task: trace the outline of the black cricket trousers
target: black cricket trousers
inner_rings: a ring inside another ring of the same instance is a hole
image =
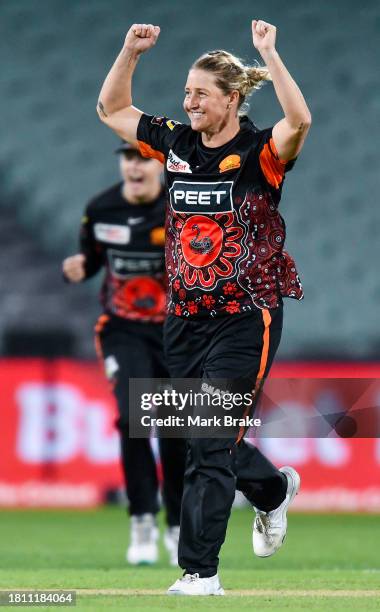
[[[163,324],[128,321],[115,316],[102,315],[97,323],[95,340],[98,354],[104,362],[106,375],[112,384],[117,403],[119,417],[116,423],[120,434],[122,464],[130,515],[140,515],[146,513],[156,514],[159,510],[158,499],[158,481],[155,461],[149,439],[135,439],[129,437],[129,378],[168,378],[168,373],[164,362],[163,341]],[[166,512],[166,519],[169,526],[179,525],[184,473],[186,457],[186,441],[179,439],[158,438],[163,478],[162,494]]]
[[[179,552],[179,565],[188,573],[208,577],[216,574],[219,561],[219,552],[224,540],[236,488],[244,494],[251,504],[263,511],[269,511],[279,506],[285,498],[287,487],[286,477],[254,446],[241,439],[241,432],[237,431],[231,438],[189,438],[188,444],[181,513]],[[283,313],[281,304],[279,308],[268,310],[258,310],[242,315],[230,315],[211,320],[189,320],[169,314],[164,325],[164,344],[167,364],[171,378],[200,378],[211,384],[214,379],[229,379],[232,388],[236,389],[236,380],[242,380],[251,389],[255,388],[258,379],[263,379],[268,373],[281,338]]]

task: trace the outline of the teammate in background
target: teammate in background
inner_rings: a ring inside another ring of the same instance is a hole
[[[155,517],[158,511],[158,484],[155,461],[149,439],[129,439],[129,377],[152,378],[168,377],[164,359],[162,336],[166,297],[166,278],[164,260],[164,228],[165,200],[161,181],[162,165],[156,160],[143,158],[137,149],[126,143],[119,148],[122,181],[90,201],[83,216],[80,237],[80,253],[63,260],[63,272],[68,281],[78,283],[91,277],[104,267],[106,271],[100,297],[104,311],[95,328],[97,352],[103,358],[107,378],[112,383],[119,414],[117,425],[121,436],[122,461],[131,518],[131,536],[126,558],[130,564],[155,563],[158,557],[158,531]],[[159,443],[163,475],[163,493],[168,525],[164,539],[172,564],[177,565],[180,514],[185,458],[185,443],[178,439],[160,439]]]
[[[160,30],[158,26],[135,24],[128,31],[123,48],[104,82],[98,102],[98,113],[102,121],[127,141],[138,144],[142,154],[166,162],[166,181],[170,198],[167,221],[166,260],[169,283],[169,313],[165,325],[166,352],[171,377],[198,377],[209,381],[227,378],[234,389],[234,382],[242,382],[257,395],[268,372],[280,341],[282,326],[282,297],[303,298],[302,289],[293,260],[284,250],[285,224],[278,211],[285,174],[292,167],[302,147],[311,123],[310,113],[302,94],[275,50],[276,28],[266,22],[253,20],[252,25],[253,45],[260,53],[267,67],[247,66],[230,53],[221,50],[205,53],[190,68],[185,89],[184,107],[192,126],[182,125],[165,117],[151,117],[132,106],[131,86],[132,76],[140,55],[156,43]],[[253,529],[253,551],[262,558],[274,554],[284,542],[287,526],[286,510],[299,489],[300,477],[293,468],[284,467],[278,470],[256,449],[243,440],[244,431],[237,431],[229,438],[189,439],[181,517],[179,563],[185,575],[173,584],[167,593],[186,595],[224,595],[218,576],[219,552],[224,539],[236,487],[241,489],[256,511]],[[284,115],[272,128],[259,131],[243,113],[245,98],[265,80],[271,80]]]

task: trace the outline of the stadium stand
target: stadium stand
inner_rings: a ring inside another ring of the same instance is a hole
[[[93,321],[97,315],[96,301],[88,297],[92,295],[88,287],[78,287],[76,291],[67,291],[63,285],[60,270],[60,258],[49,253],[26,229],[21,227],[13,210],[9,208],[1,210],[0,239],[1,247],[0,262],[0,328],[2,332],[0,338],[0,353],[15,356],[26,355],[37,356],[40,350],[45,354],[60,356],[72,356],[81,353],[88,356],[94,355],[91,331]]]
[[[84,340],[89,314],[95,313],[93,289],[60,287],[59,267],[50,264],[75,250],[77,229],[82,209],[88,198],[117,179],[117,167],[112,153],[117,140],[97,119],[95,108],[99,87],[121,44],[128,26],[135,21],[160,24],[163,30],[157,47],[141,60],[135,79],[135,104],[148,112],[184,120],[181,104],[185,74],[193,59],[206,49],[226,47],[248,60],[258,56],[251,46],[250,19],[258,15],[278,26],[278,48],[306,95],[314,118],[309,139],[295,171],[289,175],[282,204],[288,228],[288,248],[296,258],[305,288],[305,304],[288,301],[286,330],[280,353],[281,357],[372,358],[379,354],[380,340],[378,321],[380,282],[378,271],[380,210],[375,201],[380,188],[374,128],[378,123],[380,93],[375,43],[380,31],[380,20],[377,0],[367,0],[360,9],[354,0],[314,3],[295,0],[285,6],[269,2],[240,0],[238,8],[233,3],[207,2],[194,1],[190,7],[167,2],[111,1],[19,0],[0,4],[3,112],[2,145],[0,153],[3,264],[13,263],[14,282],[5,271],[4,289],[7,296],[0,300],[0,320],[3,326],[17,321],[18,305],[25,299],[27,310],[36,299],[34,324],[44,326],[49,317],[67,319],[67,313],[78,337],[78,353],[89,356],[91,350]],[[270,84],[252,98],[250,115],[261,128],[274,123],[281,115]],[[51,292],[53,286],[56,297],[43,312],[36,303]],[[48,265],[36,252],[38,245],[52,255]],[[352,30],[350,7],[355,7],[357,27]],[[19,231],[19,225],[25,225],[33,245]],[[17,190],[22,191],[22,198],[14,198]],[[12,202],[12,215],[5,211]]]

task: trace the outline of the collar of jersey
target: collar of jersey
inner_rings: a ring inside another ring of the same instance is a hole
[[[209,147],[205,145],[202,141],[201,134],[198,134],[198,143],[201,148],[206,152],[212,153],[212,152],[216,153],[222,150],[227,146],[239,139],[243,132],[248,131],[257,131],[257,128],[248,116],[242,116],[240,119],[240,130],[233,138],[222,145],[215,147]]]

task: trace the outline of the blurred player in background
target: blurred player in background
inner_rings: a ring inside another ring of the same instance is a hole
[[[269,370],[279,344],[282,330],[282,297],[303,298],[302,289],[293,260],[284,250],[285,224],[278,211],[285,172],[291,169],[302,147],[311,122],[310,113],[301,92],[283,64],[275,48],[276,27],[256,19],[252,24],[253,43],[266,63],[266,68],[244,65],[238,58],[223,50],[206,53],[191,66],[185,89],[184,109],[192,126],[182,125],[167,118],[148,116],[132,106],[131,85],[132,75],[140,55],[156,43],[160,30],[158,26],[142,24],[132,26],[127,34],[123,48],[106,79],[97,104],[100,119],[125,139],[138,145],[142,154],[166,162],[166,179],[170,196],[167,224],[167,265],[169,284],[169,313],[165,326],[165,340],[169,371],[173,378],[184,376],[210,381],[229,380],[233,389],[236,381],[257,395]],[[258,450],[243,440],[244,428],[228,438],[189,439],[181,517],[179,561],[185,575],[173,584],[167,593],[185,595],[224,595],[218,576],[219,551],[223,543],[236,487],[241,489],[256,511],[253,529],[253,549],[259,557],[268,557],[279,549],[286,536],[288,507],[299,489],[300,481],[297,471],[287,466],[277,470]],[[246,97],[266,80],[272,80],[284,117],[270,129],[258,130],[243,112]],[[241,417],[251,408],[242,406]]]
[[[161,180],[162,166],[157,160],[144,158],[132,145],[125,143],[118,149],[122,181],[91,200],[85,210],[80,233],[80,253],[65,259],[63,263],[64,277],[74,284],[92,277],[102,268],[106,270],[100,297],[104,311],[96,326],[96,343],[98,355],[103,359],[107,378],[112,383],[119,413],[117,424],[121,438],[122,461],[131,518],[131,537],[126,559],[132,564],[155,563],[158,558],[158,531],[155,517],[158,511],[158,484],[155,461],[149,439],[129,439],[129,378],[168,378],[163,352],[163,327],[166,299],[166,280],[164,258],[164,224],[165,200]],[[171,564],[177,565],[179,528],[185,454],[185,443],[178,439],[160,439],[159,444],[163,475],[163,497],[166,509],[167,525],[164,541],[170,555]]]

